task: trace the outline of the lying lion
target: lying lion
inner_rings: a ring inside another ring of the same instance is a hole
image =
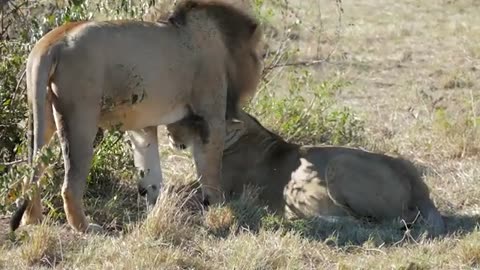
[[[202,142],[194,146],[194,155],[198,174],[202,180],[202,188],[209,199],[217,202],[221,200],[220,186],[222,156],[225,126],[225,119],[235,115],[239,103],[254,92],[260,79],[262,66],[258,51],[261,34],[257,21],[251,16],[227,4],[214,1],[187,0],[178,4],[166,22],[118,21],[82,21],[69,23],[54,29],[41,38],[33,48],[27,60],[26,78],[28,99],[33,115],[33,146],[31,159],[35,160],[43,146],[48,143],[56,131],[61,143],[65,166],[65,175],[62,193],[68,223],[77,231],[83,232],[89,229],[100,229],[97,225],[88,223],[84,212],[83,199],[87,177],[93,155],[93,143],[98,126],[106,129],[117,128],[128,132],[133,145],[134,162],[142,177],[139,184],[139,190],[146,195],[150,206],[155,203],[162,186],[162,177],[157,139],[157,126],[172,123],[185,117],[189,112],[193,112],[206,122]],[[34,177],[25,182],[25,190],[33,186],[32,192],[20,209],[14,215],[11,222],[12,231],[17,229],[25,211],[24,223],[35,223],[41,221],[42,213],[38,183],[46,164],[40,164],[35,167]]]
[[[445,229],[444,221],[429,196],[429,190],[412,163],[401,158],[344,147],[326,146],[302,146],[284,141],[282,138],[263,127],[254,117],[242,111],[238,120],[228,121],[223,158],[223,173],[222,188],[231,194],[239,194],[247,183],[261,187],[260,199],[266,202],[271,210],[290,218],[296,217],[333,216],[352,216],[358,218],[367,218],[379,221],[401,217],[407,222],[414,221],[419,212],[426,220],[432,235],[442,234]],[[197,144],[197,136],[192,136],[203,124],[201,120],[188,117],[178,122],[167,125],[167,129],[171,147],[184,149],[188,146]]]

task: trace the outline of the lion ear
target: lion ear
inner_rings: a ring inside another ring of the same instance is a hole
[[[258,27],[258,23],[254,22],[250,25],[249,30],[251,35],[254,35]]]
[[[262,38],[262,30],[260,26],[257,22],[253,22],[249,27],[249,33],[251,38],[251,42],[255,43],[259,43]]]
[[[175,10],[168,18],[168,22],[176,26],[184,26],[186,23],[186,14],[198,6],[198,3],[195,1],[188,0],[190,1],[186,1]]]
[[[198,5],[199,4],[195,1],[187,1],[185,4],[185,9],[189,11],[192,9],[196,8]]]
[[[184,26],[186,22],[186,16],[184,12],[174,12],[168,17],[168,21],[169,23],[178,27],[179,26]]]

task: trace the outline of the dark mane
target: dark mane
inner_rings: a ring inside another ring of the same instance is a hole
[[[254,45],[258,41],[255,36],[258,26],[257,20],[252,16],[228,3],[216,0],[185,0],[176,4],[171,14],[166,18],[170,24],[180,27],[186,25],[187,16],[190,12],[202,10],[206,12],[207,16],[215,21],[222,35],[223,42],[230,55],[237,63],[243,61],[248,61],[237,53],[238,50],[242,50],[245,46]],[[240,101],[246,97],[253,94],[256,89],[246,89],[241,85],[250,79],[239,76],[239,70],[234,69],[228,71],[228,83],[227,96],[226,119],[233,119],[238,113]]]
[[[223,35],[225,45],[230,52],[232,52],[236,50],[239,43],[249,39],[258,27],[258,22],[254,17],[228,3],[216,0],[185,0],[180,2],[175,6],[173,12],[168,16],[168,21],[173,23],[186,24],[185,20],[189,12],[201,10],[205,10],[208,15],[215,20],[219,28]]]

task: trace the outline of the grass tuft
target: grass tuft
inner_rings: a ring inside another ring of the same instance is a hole
[[[52,267],[62,260],[61,255],[61,248],[59,235],[46,219],[42,224],[32,227],[30,231],[25,231],[24,237],[22,241],[23,243],[20,249],[20,258],[29,266],[39,265],[40,266],[50,266]]]
[[[166,190],[158,200],[155,206],[151,211],[143,223],[139,228],[138,234],[146,234],[150,239],[159,240],[176,245],[180,245],[192,239],[196,233],[194,228],[195,220],[193,216],[182,207],[188,201],[180,194]]]

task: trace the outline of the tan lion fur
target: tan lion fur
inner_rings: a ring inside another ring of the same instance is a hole
[[[240,10],[218,1],[187,0],[178,4],[166,23],[134,21],[94,21],[69,23],[52,30],[39,40],[32,50],[27,61],[27,79],[28,99],[33,115],[33,162],[44,145],[49,142],[55,132],[59,135],[65,163],[65,176],[62,192],[67,219],[72,228],[81,232],[99,227],[87,223],[83,203],[83,197],[88,173],[93,154],[93,142],[98,127],[109,129],[116,128],[128,132],[133,145],[135,165],[141,170],[140,189],[144,191],[150,204],[154,204],[161,188],[162,180],[156,137],[156,126],[172,123],[182,119],[190,110],[205,120],[209,137],[193,149],[198,174],[201,178],[203,191],[209,199],[215,202],[221,201],[220,181],[225,119],[234,115],[241,100],[254,93],[261,75],[262,66],[258,52],[261,32],[255,19]],[[12,230],[17,228],[23,215],[23,223],[37,223],[42,217],[39,191],[35,189],[22,208],[27,213],[17,213],[12,220]],[[34,177],[25,182],[25,188],[38,185],[38,179],[42,176],[44,165],[40,164],[35,167]]]
[[[222,188],[231,194],[240,194],[246,185],[254,185],[261,188],[260,198],[274,211],[289,218],[302,218],[320,216],[352,216],[358,218],[367,218],[379,221],[400,218],[412,223],[419,211],[430,226],[432,235],[443,233],[445,229],[444,221],[429,196],[429,189],[412,163],[402,158],[345,147],[327,146],[302,146],[288,142],[265,128],[252,116],[244,112],[240,114],[240,121],[226,123],[231,128],[226,132],[233,134],[227,137],[223,157],[223,173]],[[197,143],[191,136],[196,131],[191,129],[192,125],[187,119],[167,125],[171,147],[179,148],[181,144],[187,146]]]

